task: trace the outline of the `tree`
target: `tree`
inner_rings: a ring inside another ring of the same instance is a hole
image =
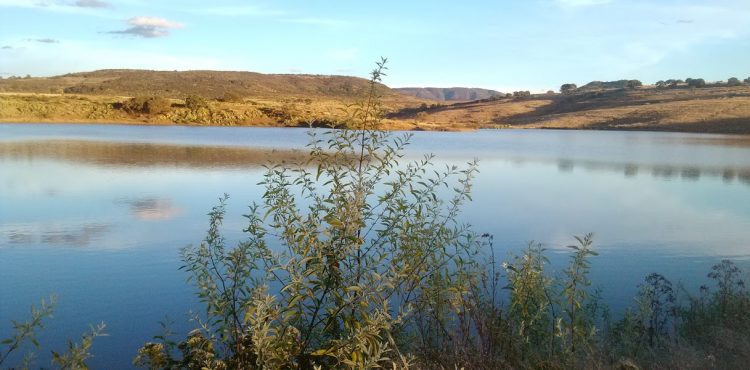
[[[727,80],[727,86],[739,86],[742,84],[740,80],[739,79],[735,77],[732,77]]]
[[[154,115],[168,113],[171,109],[171,103],[169,99],[158,97],[135,97],[121,104],[121,108],[127,112],[133,114],[150,114]]]
[[[749,84],[750,84],[750,77],[749,77],[745,79],[744,78],[743,82]]]
[[[626,87],[629,89],[635,89],[642,86],[642,82],[638,80],[628,80],[626,83]]]
[[[706,81],[702,78],[695,79],[691,78],[687,78],[685,81],[689,87],[700,88],[702,88],[706,86]]]
[[[567,84],[563,84],[560,88],[560,92],[563,94],[568,94],[572,93],[577,89],[577,85],[573,83],[565,83]]]
[[[666,81],[662,80],[655,82],[655,86],[661,88],[665,87],[669,84]]]
[[[204,97],[197,95],[189,95],[185,100],[185,106],[190,110],[194,112],[199,110],[208,108],[208,103]]]

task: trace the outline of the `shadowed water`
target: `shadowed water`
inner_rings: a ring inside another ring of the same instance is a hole
[[[188,322],[190,308],[199,309],[184,272],[179,271],[179,247],[200,242],[207,226],[207,213],[223,192],[231,195],[225,226],[229,240],[240,239],[248,204],[261,198],[262,190],[257,186],[267,161],[293,161],[304,156],[308,130],[290,129],[51,125],[0,125],[0,339],[9,336],[11,320],[27,317],[29,305],[56,293],[61,304],[40,339],[46,348],[64,349],[64,338],[76,338],[92,323],[106,321],[110,335],[95,342],[93,368],[126,368],[139,346],[160,332],[158,322],[169,316],[178,332],[194,326]],[[593,261],[593,283],[603,288],[605,300],[617,311],[630,304],[638,284],[647,273],[657,271],[691,289],[702,283],[711,265],[723,258],[737,259],[744,268],[750,255],[750,137],[661,133],[554,131],[505,131],[460,133],[415,133],[406,158],[416,159],[426,152],[436,153],[438,163],[461,164],[479,157],[481,170],[473,190],[473,200],[460,216],[479,232],[495,234],[495,255],[502,260],[534,239],[550,249],[554,266],[559,269],[572,236],[595,231],[596,249],[602,254]],[[41,354],[38,365],[47,365],[47,352]]]

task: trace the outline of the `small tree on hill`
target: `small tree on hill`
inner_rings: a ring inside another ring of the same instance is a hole
[[[577,85],[573,83],[565,83],[567,84],[563,84],[560,88],[560,92],[563,94],[568,94],[572,93],[577,89]]]
[[[185,100],[185,106],[192,111],[197,111],[204,108],[208,108],[208,102],[203,97],[196,95],[189,95]]]
[[[695,79],[691,78],[687,78],[685,81],[689,87],[700,88],[702,88],[706,86],[706,81],[702,78]]]
[[[666,86],[669,87],[675,87],[682,83],[683,83],[683,81],[678,79],[669,79],[665,81]]]
[[[741,85],[741,83],[739,79],[735,77],[732,77],[727,80],[727,86],[737,86]]]
[[[171,108],[171,103],[168,99],[160,97],[135,97],[122,104],[122,109],[131,114],[150,114],[154,115],[159,114],[163,114],[169,112]]]
[[[750,77],[749,77],[745,79],[744,78],[743,82],[749,84],[750,84]]]
[[[629,89],[635,89],[642,86],[642,82],[638,80],[628,80],[626,83],[626,87]]]

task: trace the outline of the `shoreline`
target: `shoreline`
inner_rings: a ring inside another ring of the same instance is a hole
[[[403,132],[437,132],[452,133],[473,132],[485,130],[490,131],[516,130],[531,131],[558,131],[626,132],[679,133],[684,134],[737,136],[750,138],[750,132],[740,132],[708,130],[686,130],[652,127],[627,128],[605,127],[590,128],[580,127],[521,127],[515,126],[493,127],[489,126],[472,128],[460,127],[453,129],[442,128],[430,129],[423,127],[419,127],[412,129],[405,129],[397,127],[384,127],[384,131]],[[87,126],[91,125],[106,126],[141,126],[146,127],[150,126],[157,127],[215,127],[238,128],[270,128],[293,129],[323,128],[285,125],[249,124],[228,125],[214,124],[192,124],[165,122],[121,121],[81,120],[10,120],[0,119],[0,124],[15,125],[76,125]]]

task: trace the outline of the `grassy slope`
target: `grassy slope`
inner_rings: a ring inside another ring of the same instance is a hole
[[[0,122],[105,122],[167,124],[247,125],[256,126],[299,126],[311,121],[324,125],[344,118],[344,108],[358,99],[367,90],[367,81],[360,78],[337,76],[285,75],[268,75],[246,72],[218,72],[210,71],[164,72],[129,70],[106,70],[46,78],[0,80]],[[750,133],[750,85],[736,87],[717,86],[700,89],[679,88],[671,89],[642,88],[635,90],[620,89],[586,92],[570,95],[536,95],[526,98],[513,98],[449,104],[421,99],[381,86],[385,108],[389,111],[386,129],[461,130],[483,128],[538,128],[650,130],[729,133]],[[172,99],[173,107],[170,113],[158,115],[132,115],[115,108],[116,104],[134,96],[160,96]],[[189,95],[200,95],[210,100],[210,110],[192,113],[184,105],[184,98]],[[228,92],[242,97],[242,102],[229,103],[216,101]]]
[[[513,98],[490,101],[460,103],[415,110],[404,110],[390,115],[392,119],[416,119],[426,128],[460,125],[467,128],[541,128],[643,130],[729,133],[750,133],[750,86],[727,87],[716,86],[700,89],[679,88],[671,89],[643,88],[635,90],[610,90],[569,95],[537,95],[527,98]]]

